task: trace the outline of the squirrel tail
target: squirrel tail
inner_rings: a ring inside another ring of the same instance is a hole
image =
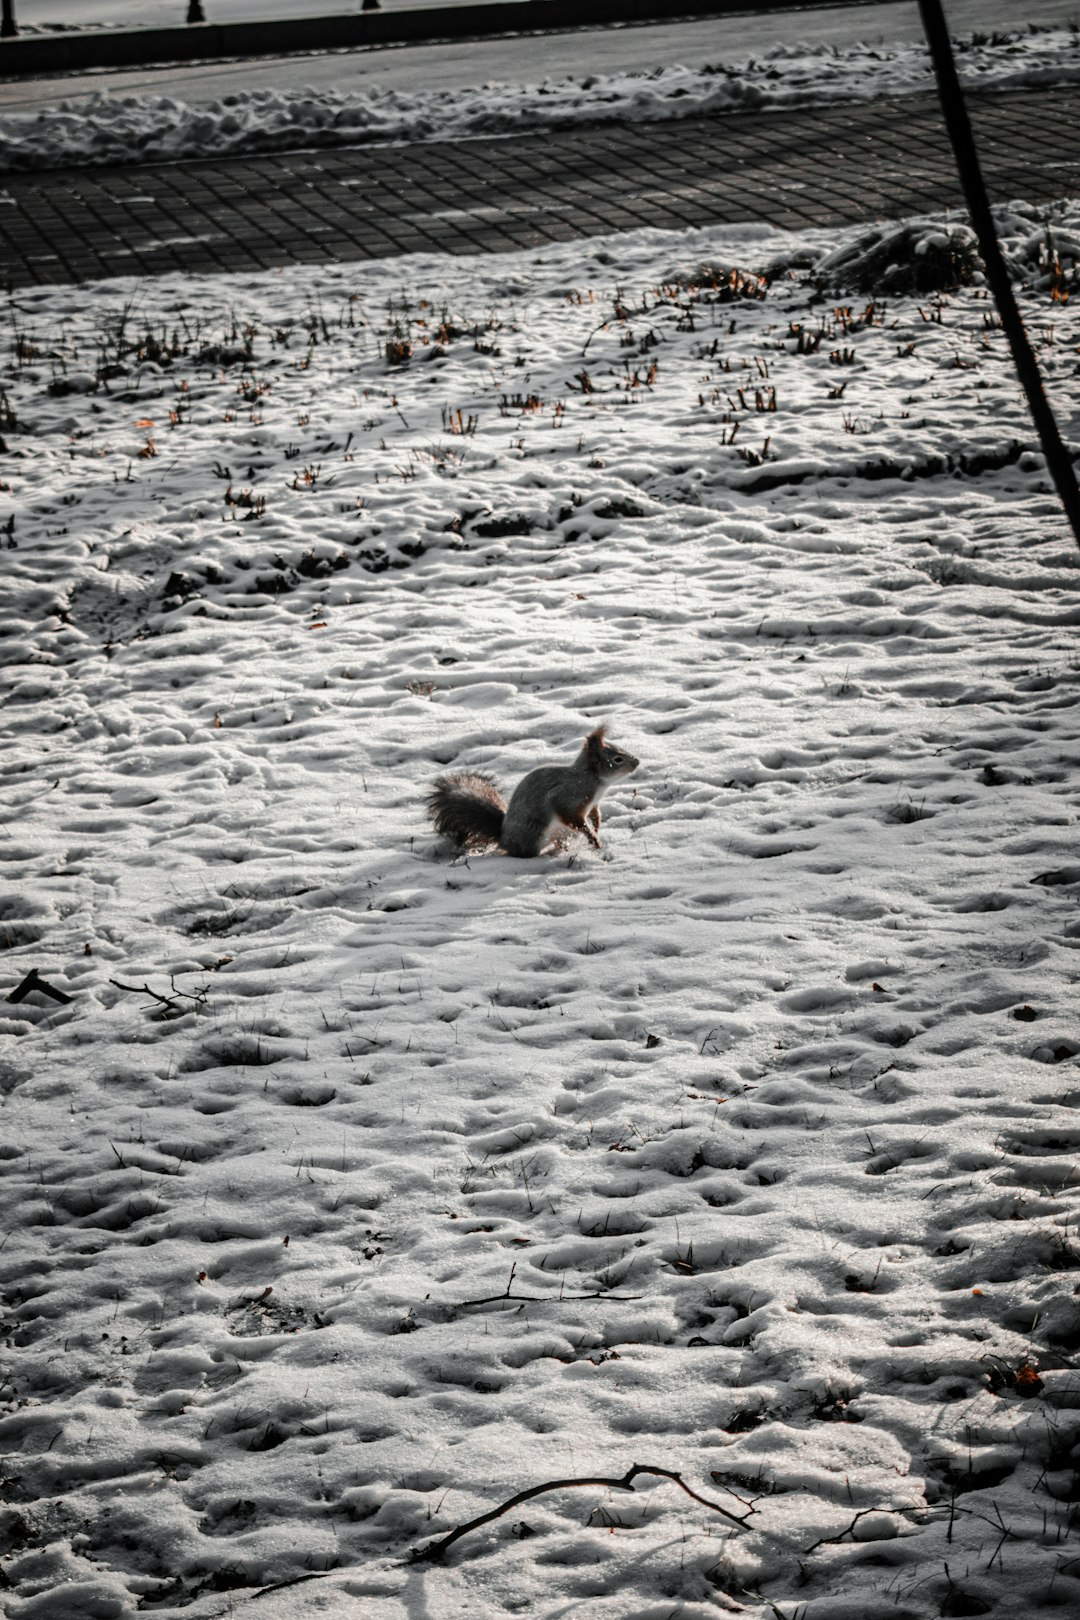
[[[499,841],[502,831],[506,802],[493,781],[482,773],[462,771],[438,777],[433,783],[427,797],[427,809],[436,831],[463,849],[479,849]]]

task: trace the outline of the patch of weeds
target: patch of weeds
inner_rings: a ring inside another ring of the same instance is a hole
[[[185,931],[192,936],[218,937],[229,935],[242,930],[246,924],[254,907],[253,900],[244,905],[227,908],[221,911],[206,913],[192,918],[186,925]]]
[[[768,1419],[770,1415],[765,1407],[761,1407],[754,1409],[739,1409],[732,1413],[727,1422],[721,1425],[725,1433],[740,1434],[750,1432]],[[713,1478],[717,1477],[714,1473]]]
[[[694,295],[706,298],[709,302],[726,303],[741,301],[763,301],[767,296],[769,280],[763,275],[733,267],[704,262],[693,273],[679,279],[679,286]]]
[[[528,535],[534,526],[532,520],[525,514],[513,512],[503,515],[494,515],[478,519],[470,524],[471,533],[478,538],[489,539]]]
[[[233,516],[237,515],[238,511],[243,511],[243,521],[257,520],[262,518],[266,511],[266,497],[262,495],[255,495],[251,488],[244,488],[236,492],[230,483],[223,497],[225,503],[230,509]]]
[[[944,292],[973,283],[981,269],[974,232],[968,226],[917,219],[897,225],[880,225],[858,235],[855,239],[817,262],[812,278],[822,289],[837,285],[861,292],[897,294]]]
[[[776,458],[770,453],[771,441],[771,436],[767,436],[764,440],[760,451],[748,446],[735,446],[735,453],[751,468],[762,466],[767,460]]]
[[[816,1398],[812,1403],[810,1410],[810,1418],[818,1421],[857,1424],[863,1421],[861,1415],[852,1412],[849,1406],[850,1392],[833,1392],[829,1391]]]
[[[930,819],[935,812],[926,808],[925,800],[915,801],[909,798],[901,800],[887,810],[884,819],[888,822],[896,824],[908,824],[925,819]]]
[[[411,360],[413,353],[413,343],[399,331],[386,340],[384,346],[384,353],[388,366],[399,368],[407,364]]]
[[[646,516],[645,511],[632,500],[626,497],[613,497],[594,509],[594,515],[598,518],[608,521],[620,519],[638,519]]]
[[[236,1337],[259,1337],[269,1335],[293,1335],[305,1330],[317,1330],[329,1326],[329,1320],[316,1310],[311,1310],[299,1305],[289,1305],[265,1295],[260,1299],[243,1302],[236,1315],[230,1315],[229,1332]],[[265,1446],[254,1447],[250,1449],[271,1449]]]

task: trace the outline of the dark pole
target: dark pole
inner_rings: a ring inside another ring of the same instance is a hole
[[[15,37],[19,32],[14,13],[14,0],[2,0],[0,7],[0,37],[4,38]]]
[[[933,61],[945,121],[987,277],[1040,440],[1048,468],[1077,541],[1080,546],[1080,495],[1073,465],[1044,392],[1038,366],[1025,331],[998,241],[940,0],[918,0],[922,19]]]
[[[187,25],[201,24],[206,22],[206,18],[201,1],[202,0],[189,0],[186,21]]]

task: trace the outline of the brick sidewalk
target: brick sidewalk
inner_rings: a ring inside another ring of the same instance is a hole
[[[0,178],[0,240],[6,281],[13,287],[124,275],[247,271],[295,264],[384,258],[411,252],[494,252],[651,226],[665,228],[751,221],[785,227],[828,226],[962,205],[936,97],[913,96],[872,103],[848,103],[790,112],[741,113],[660,124],[585,126],[497,139],[319,150],[233,159],[51,171]],[[979,94],[969,101],[989,188],[994,199],[1046,200],[1080,192],[1080,151],[1069,132],[1080,127],[1080,88]]]

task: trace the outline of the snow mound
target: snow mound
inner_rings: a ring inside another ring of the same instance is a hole
[[[960,223],[916,220],[872,229],[818,262],[816,273],[825,281],[863,292],[875,291],[884,294],[953,290],[974,280],[979,269],[977,240],[973,229]]]
[[[194,105],[172,96],[95,96],[66,101],[35,115],[8,114],[0,118],[0,172],[34,168],[222,156],[320,146],[446,140],[599,122],[654,122],[746,108],[791,107],[932,90],[934,80],[925,48],[906,42],[889,47],[857,45],[842,51],[823,44],[778,45],[747,61],[543,81],[537,85],[502,84],[417,94],[374,88],[352,93],[259,90]],[[1080,35],[1071,29],[1034,29],[956,41],[966,86],[1002,88],[1071,83],[1080,78]]]
[[[833,251],[815,259],[810,268],[819,284],[881,295],[954,291],[961,286],[984,283],[976,235],[969,225],[939,217],[876,224],[853,235]],[[998,205],[993,211],[996,231],[1012,275],[1041,288],[1049,287],[1061,301],[1080,286],[1080,238],[1068,214],[1062,222],[1059,209],[1034,210],[1027,204]],[[1033,230],[1033,214],[1043,215]]]

